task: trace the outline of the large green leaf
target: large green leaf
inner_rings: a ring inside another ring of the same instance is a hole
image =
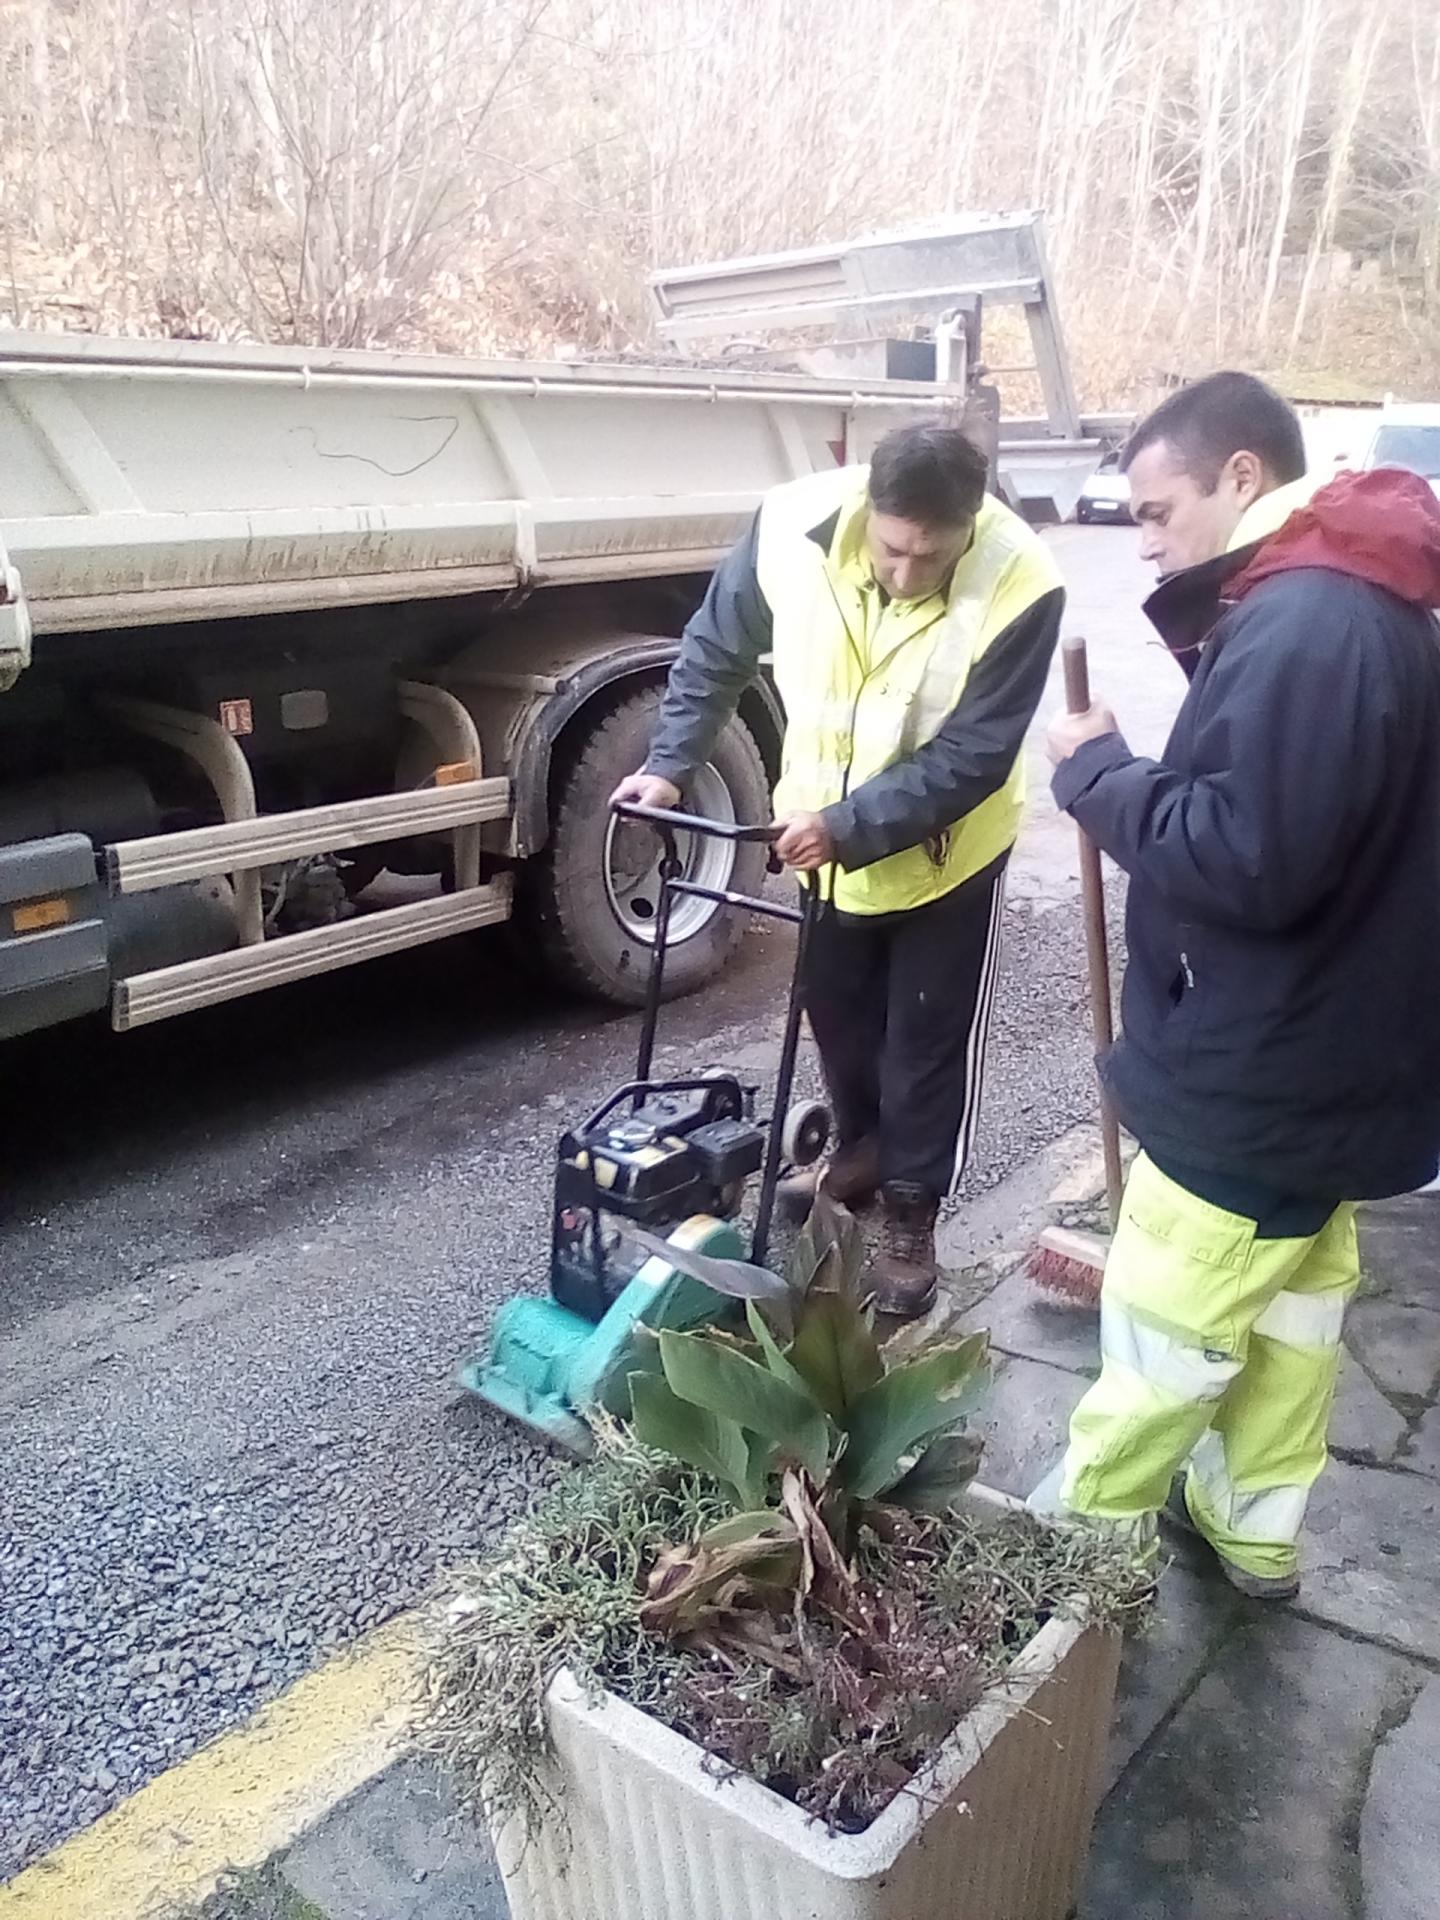
[[[980,1436],[966,1432],[943,1435],[932,1443],[884,1496],[886,1502],[915,1512],[942,1514],[952,1511],[977,1473],[983,1447]]]
[[[788,1544],[797,1538],[794,1523],[788,1515],[778,1509],[762,1507],[756,1510],[734,1514],[712,1526],[699,1536],[697,1546],[715,1549],[734,1546],[763,1537],[779,1545]]]
[[[774,1444],[784,1458],[799,1462],[817,1481],[825,1478],[834,1432],[822,1410],[806,1395],[732,1347],[710,1339],[703,1333],[688,1334],[665,1330],[659,1336],[668,1384],[680,1398],[734,1423]]]
[[[601,1403],[605,1411],[616,1418],[626,1421],[632,1419],[633,1379],[642,1374],[663,1378],[663,1368],[658,1341],[653,1331],[637,1322],[632,1330],[633,1338],[630,1350],[622,1358],[621,1363],[605,1376],[601,1385]]]
[[[952,1427],[978,1404],[988,1383],[988,1335],[980,1333],[958,1342],[947,1342],[930,1348],[890,1370],[854,1402],[844,1422],[850,1443],[840,1463],[842,1480],[858,1498],[873,1498],[895,1483],[901,1474],[903,1457],[919,1442]]]
[[[854,1402],[884,1376],[880,1348],[865,1314],[843,1293],[812,1293],[801,1310],[789,1355],[790,1363],[828,1413],[840,1421]]]
[[[749,1485],[754,1489],[756,1502],[766,1499],[769,1479],[780,1472],[782,1463],[779,1451],[771,1441],[758,1433],[752,1432],[746,1434],[747,1445]]]
[[[790,1291],[800,1301],[817,1289],[842,1293],[859,1303],[861,1278],[867,1257],[864,1240],[855,1217],[828,1197],[822,1188],[816,1195],[812,1208],[796,1239],[789,1267]]]
[[[633,1225],[628,1230],[645,1251],[726,1297],[744,1300],[759,1299],[782,1301],[787,1300],[789,1290],[785,1280],[767,1269],[742,1261],[699,1254]]]
[[[642,1444],[669,1455],[720,1480],[741,1510],[756,1509],[764,1499],[765,1475],[757,1467],[742,1427],[734,1420],[702,1408],[676,1394],[666,1379],[654,1375],[636,1374],[631,1381],[634,1432]]]
[[[762,1353],[770,1373],[807,1395],[810,1390],[804,1378],[783,1352],[755,1303],[751,1301],[746,1304],[747,1318],[751,1333]]]
[[[805,1298],[830,1247],[816,1214],[821,1200],[819,1195],[796,1235],[787,1268],[789,1291],[797,1304]]]

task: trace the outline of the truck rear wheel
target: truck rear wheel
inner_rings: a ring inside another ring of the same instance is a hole
[[[659,901],[660,838],[647,825],[616,820],[607,806],[616,784],[643,764],[660,703],[661,689],[651,687],[620,702],[589,735],[563,775],[556,798],[550,844],[527,877],[531,923],[550,971],[563,984],[586,995],[632,1006],[643,1002]],[[733,718],[721,733],[709,761],[688,784],[682,805],[700,816],[756,822],[769,816],[768,784],[762,758],[746,725]],[[744,916],[704,901],[680,898],[673,903],[665,980],[666,998],[693,991],[718,972],[743,936]],[[683,834],[677,844],[688,877],[703,884],[755,893],[765,877],[765,849]]]

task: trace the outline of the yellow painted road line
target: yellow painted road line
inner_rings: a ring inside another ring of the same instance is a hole
[[[243,1725],[219,1737],[51,1852],[0,1889],[0,1920],[136,1920],[207,1898],[226,1867],[256,1867],[383,1768],[406,1732],[415,1695],[415,1621],[408,1617],[386,1625],[296,1684]]]

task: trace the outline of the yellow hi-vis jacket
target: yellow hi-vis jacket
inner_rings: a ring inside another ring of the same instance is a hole
[[[681,783],[700,765],[767,646],[787,723],[775,812],[822,812],[837,847],[837,867],[820,882],[839,910],[858,915],[886,914],[926,905],[988,867],[1014,844],[1024,800],[1023,740],[1042,693],[1064,606],[1059,574],[1044,543],[1008,508],[988,497],[946,591],[919,602],[886,597],[873,576],[867,550],[868,468],[848,468],[809,477],[770,492],[749,535],[724,562],[682,640],[646,768]]]

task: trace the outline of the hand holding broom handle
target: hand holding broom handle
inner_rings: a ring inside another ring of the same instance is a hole
[[[1083,916],[1085,925],[1093,1033],[1097,1052],[1104,1052],[1113,1043],[1113,1016],[1104,891],[1100,850],[1081,829],[1078,833]],[[1103,1085],[1100,1090],[1100,1121],[1103,1147],[1107,1200],[1112,1235],[1118,1225],[1123,1181],[1118,1122]],[[1062,639],[1061,650],[1067,711],[1072,715],[1087,712],[1091,703],[1085,638],[1073,634]]]

